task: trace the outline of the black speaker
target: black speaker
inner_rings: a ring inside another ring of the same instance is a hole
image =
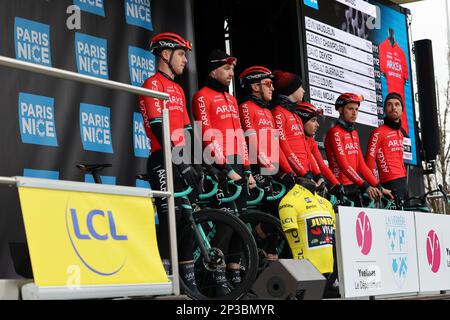
[[[419,102],[420,120],[422,136],[422,142],[424,151],[425,161],[436,160],[436,157],[439,153],[440,145],[437,108],[437,104],[434,69],[432,43],[429,39],[414,41],[414,48],[416,66]]]
[[[281,259],[271,263],[269,267],[263,271],[256,281],[252,288],[253,292],[260,298],[267,299],[280,299],[319,300],[323,298],[326,282],[326,278],[313,266],[309,260],[304,259],[300,260],[286,259]]]

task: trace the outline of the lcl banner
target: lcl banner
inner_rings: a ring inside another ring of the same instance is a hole
[[[93,182],[92,177],[79,172],[75,165],[81,163],[110,163],[114,166],[105,170],[102,177],[103,183],[130,186],[148,187],[148,183],[135,179],[136,174],[145,173],[150,143],[145,134],[142,118],[138,110],[137,96],[24,71],[0,67],[1,94],[0,141],[0,176],[22,176],[85,182]],[[0,4],[0,55],[45,66],[63,69],[82,74],[139,86],[156,71],[155,58],[148,50],[151,36],[163,31],[177,32],[189,39],[193,39],[193,31],[189,2],[172,0],[4,0]],[[19,256],[10,250],[11,243],[26,243],[16,190],[1,188],[0,196],[0,278],[17,278],[11,256]],[[189,73],[195,72],[195,65],[190,67]]]
[[[414,213],[412,212],[346,207],[340,207],[337,219],[337,242],[339,269],[340,290],[343,297],[357,297],[418,292],[419,288]]]
[[[90,193],[86,192],[20,187],[19,191],[35,283],[42,287],[62,287],[129,284],[167,283],[168,279],[161,262],[157,244],[151,199],[147,197]]]

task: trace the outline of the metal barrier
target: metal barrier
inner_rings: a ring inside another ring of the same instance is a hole
[[[445,199],[443,195],[435,195],[433,196],[429,196],[426,198],[431,199],[439,199],[443,198]],[[447,205],[444,200],[443,205],[444,215],[448,214],[447,213]],[[450,194],[446,194],[447,198],[450,198]]]
[[[162,111],[163,127],[163,137],[165,141],[170,141],[169,114],[166,104],[169,97],[167,93],[141,88],[114,81],[97,78],[61,69],[48,67],[18,60],[0,55],[0,66],[4,66],[42,74],[63,79],[74,81],[106,88],[109,89],[122,91],[138,95],[142,95],[164,100],[164,107]],[[165,143],[163,146],[165,161],[167,192],[153,190],[148,196],[161,197],[166,197],[168,204],[169,226],[169,232],[171,252],[172,270],[172,294],[176,295],[180,295],[177,243],[175,212],[174,189],[172,170],[172,161],[170,145]],[[97,290],[94,288],[90,288],[85,295],[72,296],[77,299],[83,298],[98,298],[105,297],[105,290]],[[4,184],[18,186],[18,179],[14,177],[0,177],[0,184]],[[93,188],[103,189],[100,185]],[[161,294],[161,290],[154,293]],[[56,295],[49,295],[54,297]]]

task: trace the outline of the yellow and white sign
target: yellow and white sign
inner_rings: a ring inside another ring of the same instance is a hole
[[[169,282],[161,262],[156,239],[153,205],[150,198],[125,195],[118,195],[21,187],[19,191],[22,210],[34,276],[35,283],[39,286],[108,285],[162,283]]]

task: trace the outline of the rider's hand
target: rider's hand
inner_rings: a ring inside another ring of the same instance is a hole
[[[176,166],[179,172],[185,181],[185,183],[189,186],[190,186],[199,193],[201,193],[200,186],[200,177],[198,173],[192,165],[184,164],[180,164]]]
[[[248,180],[249,188],[252,189],[256,187],[256,181],[251,173],[248,177]]]
[[[328,191],[328,193],[332,195],[337,196],[344,194],[343,184],[334,184]]]
[[[369,196],[371,199],[376,200],[380,200],[382,196],[382,193],[378,188],[370,186],[370,187],[367,188],[366,192]]]
[[[389,199],[394,200],[394,197],[391,190],[383,188],[381,190],[382,194],[388,197]]]
[[[228,177],[234,181],[238,181],[242,179],[242,178],[238,173],[233,170],[228,173]]]
[[[296,184],[295,175],[292,173],[284,173],[286,174],[282,174],[280,177],[281,182],[286,186],[288,190],[292,189],[295,185]]]

